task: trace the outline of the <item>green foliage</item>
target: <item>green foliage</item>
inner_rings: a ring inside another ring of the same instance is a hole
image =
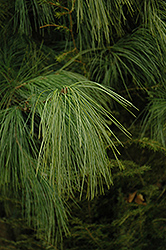
[[[105,100],[109,97],[119,101],[123,105],[131,105],[112,91],[110,91],[96,83],[90,82],[81,76],[66,72],[54,74],[50,74],[44,78],[47,83],[47,87],[42,86],[42,82],[43,78],[34,79],[32,89],[36,86],[44,87],[40,92],[37,88],[37,93],[41,92],[40,99],[37,100],[36,106],[34,112],[38,114],[40,118],[39,131],[39,138],[42,137],[42,142],[39,153],[39,160],[37,170],[49,172],[48,177],[51,184],[54,185],[55,175],[56,177],[59,193],[72,193],[75,186],[82,193],[85,181],[88,187],[87,196],[93,198],[98,192],[98,182],[99,184],[99,190],[103,190],[102,177],[109,187],[111,183],[111,173],[107,170],[108,160],[105,153],[105,147],[109,145],[116,154],[116,149],[111,139],[106,132],[107,129],[114,137],[113,133],[107,125],[104,116],[125,132],[128,133],[109,112],[100,105],[100,100],[103,96]],[[29,84],[26,85],[31,88]],[[35,91],[29,90],[33,93]]]
[[[117,37],[121,37],[124,33],[123,27],[123,23],[125,22],[126,17],[126,13],[124,13],[123,5],[126,5],[129,12],[132,16],[134,10],[132,7],[134,4],[132,0],[123,2],[118,0],[109,1],[99,0],[94,1],[90,0],[85,1],[81,0],[76,2],[77,20],[78,34],[81,47],[83,47],[82,39],[87,45],[95,46],[96,40],[99,46],[105,43],[109,44],[113,39],[115,35],[113,34],[115,33]],[[89,32],[85,32],[85,26]],[[91,41],[89,44],[89,40]]]
[[[104,192],[104,182],[109,187],[112,183],[111,172],[108,166],[108,158],[106,152],[106,147],[110,146],[116,153],[116,148],[108,132],[116,138],[112,131],[107,124],[108,119],[127,135],[130,135],[127,131],[113,116],[110,111],[105,108],[107,100],[111,98],[126,108],[133,105],[114,92],[96,83],[91,81],[80,75],[63,71],[59,72],[49,72],[49,67],[45,67],[43,59],[47,58],[43,53],[41,48],[37,50],[35,45],[32,43],[27,44],[23,38],[21,46],[17,38],[11,46],[11,40],[2,42],[1,59],[1,113],[0,134],[1,140],[0,149],[1,155],[0,159],[2,176],[0,184],[2,195],[9,195],[9,200],[12,192],[15,198],[22,200],[22,206],[24,215],[29,225],[34,227],[38,236],[44,235],[48,241],[55,240],[55,234],[59,232],[62,238],[62,231],[68,233],[65,203],[65,198],[74,195],[74,191],[79,191],[81,196],[85,186],[87,190],[87,197],[92,198],[99,193]]]
[[[164,68],[163,62],[158,60],[160,57],[160,52],[157,48],[157,44],[152,36],[148,30],[143,29],[139,29],[132,34],[124,37],[120,39],[113,45],[106,48],[100,47],[95,49],[91,49],[81,52],[69,61],[66,66],[68,67],[70,64],[75,62],[74,59],[78,59],[84,56],[84,59],[87,66],[86,69],[87,75],[91,78],[106,85],[110,85],[117,89],[122,88],[123,84],[127,92],[129,87],[131,86],[130,81],[142,88],[147,88],[147,89],[156,84],[156,79],[162,82],[164,73],[162,69]]]
[[[165,86],[162,87],[164,88],[160,88],[157,92],[151,91],[150,101],[148,105],[146,110],[146,114],[143,125],[144,129],[142,130],[144,136],[145,131],[150,130],[149,137],[150,135],[153,139],[154,140],[158,141],[164,148],[165,151],[165,147],[166,143],[165,140],[166,136],[165,129],[166,124],[165,109],[166,100],[165,91]]]
[[[1,215],[0,222],[0,243],[4,249],[110,249],[131,249],[135,250],[158,249],[165,249],[165,184],[166,180],[165,163],[165,86],[166,30],[165,15],[166,5],[164,0],[111,0],[71,0],[58,1],[40,0],[0,1],[0,24],[1,28],[0,41],[0,162],[1,169],[0,190]],[[136,120],[131,115],[135,106],[140,108],[140,114]],[[9,224],[13,237],[9,236]],[[131,99],[134,105],[124,98]]]
[[[54,21],[53,13],[52,10],[51,5],[39,4],[39,1],[37,0],[31,0],[27,2],[28,1],[22,0],[18,0],[14,1],[14,7],[15,11],[14,20],[14,27],[13,25],[14,31],[28,35],[31,35],[33,30],[39,30],[39,27],[47,23]]]
[[[55,188],[53,189],[45,179],[40,175],[36,176],[35,169],[37,164],[36,147],[34,142],[30,135],[30,132],[21,110],[17,107],[13,107],[1,112],[1,128],[0,132],[1,142],[0,146],[1,156],[0,160],[1,166],[1,181],[0,185],[2,194],[8,194],[10,198],[12,193],[17,198],[22,199],[22,205],[25,210],[25,216],[30,226],[33,223],[39,233],[44,230],[50,238],[51,231],[55,226],[55,218],[54,214],[55,212],[59,226],[66,230],[66,224],[65,220],[66,216],[65,211],[60,198],[57,193]],[[32,223],[32,217],[35,217]]]
[[[157,152],[152,156],[153,150],[150,150],[149,155],[145,154],[146,160],[142,156],[145,148],[140,150],[138,143],[135,147],[133,143],[134,151],[128,145],[127,152],[130,152],[130,158],[134,158],[134,160],[121,160],[125,170],[119,173],[117,170],[117,166],[116,162],[113,163],[114,167],[113,176],[114,185],[106,192],[105,196],[98,196],[92,201],[88,202],[85,200],[79,203],[80,207],[72,209],[73,218],[71,220],[71,236],[64,240],[65,249],[132,249],[155,249],[165,249],[165,185],[166,175],[165,168],[163,168],[163,159],[165,158],[165,154]],[[140,193],[145,200],[141,204],[137,197]],[[144,161],[149,161],[149,166],[142,165]],[[129,201],[130,194],[134,194],[134,197]],[[127,159],[127,153],[121,157]],[[162,160],[159,162],[159,157]]]

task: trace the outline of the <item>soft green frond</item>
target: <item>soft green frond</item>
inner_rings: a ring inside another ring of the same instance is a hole
[[[126,18],[126,14],[124,10],[126,6],[132,16],[133,11],[133,7],[135,4],[135,2],[131,0],[124,1],[118,0],[109,1],[99,0],[94,1],[92,0],[78,0],[75,7],[77,14],[77,25],[78,33],[80,44],[80,48],[85,48],[84,45],[86,42],[86,46],[90,46],[95,47],[96,41],[100,45],[108,44],[116,37],[121,37],[124,33],[123,26],[125,22]]]
[[[45,77],[39,77],[34,79],[27,83],[26,88],[33,98],[36,94],[36,103],[34,104],[35,98],[29,99],[30,106],[33,107],[32,127],[36,118],[34,117],[38,116],[40,120],[39,133],[39,137],[42,141],[38,158],[37,172],[47,174],[51,186],[56,182],[59,194],[64,193],[70,194],[75,190],[82,191],[85,184],[87,188],[87,196],[92,198],[99,192],[103,192],[103,185],[105,181],[108,186],[112,183],[111,178],[111,173],[108,167],[108,159],[106,153],[106,147],[111,147],[116,157],[117,150],[113,142],[113,137],[118,140],[107,124],[106,120],[110,120],[128,136],[126,129],[100,104],[105,100],[111,98],[118,102],[123,106],[127,108],[133,105],[112,91],[96,83],[89,81],[80,75],[62,71],[61,73],[50,74]],[[111,134],[110,138],[107,131]],[[33,126],[31,132],[34,132]]]
[[[148,134],[149,137],[150,135],[152,139],[156,140],[160,143],[165,147],[166,143],[166,98],[165,88],[158,90],[155,92],[151,92],[151,96],[150,100],[151,100],[149,104],[146,109],[146,115],[143,122],[143,137],[146,132],[150,132]]]
[[[43,4],[39,4],[39,1],[37,0],[32,0],[28,1],[24,0],[15,0],[15,6],[14,25],[14,31],[18,31],[22,34],[30,35],[31,34],[33,29],[39,31],[40,26],[54,21],[53,10],[52,12],[52,7],[51,5]]]
[[[29,104],[29,98],[32,102],[34,98],[33,93],[27,91],[25,87],[27,83],[26,81],[40,74],[43,68],[47,64],[42,60],[47,58],[37,46],[31,41],[27,42],[25,38],[19,36],[15,39],[14,35],[11,39],[3,40],[1,38],[0,63],[0,79],[1,83],[0,92],[0,139],[0,160],[1,170],[0,191],[1,195],[14,197],[17,199],[22,200],[22,206],[27,222],[35,228],[38,235],[42,235],[49,240],[58,232],[62,235],[62,231],[68,232],[66,223],[67,221],[66,210],[64,207],[64,203],[58,195],[56,184],[54,188],[50,185],[45,175],[36,174],[37,163],[39,142],[35,139],[33,139],[30,133],[31,125],[30,115],[31,111]]]
[[[27,41],[26,37],[16,36],[18,37],[13,36],[6,39],[2,37],[0,41],[1,48],[0,51],[0,79],[1,83],[0,94],[0,107],[5,107],[11,105],[11,101],[17,103],[17,104],[22,101],[28,100],[29,96],[25,92],[24,95],[25,96],[13,98],[17,92],[17,91],[21,86],[26,84],[26,81],[38,75],[41,75],[44,71],[48,71],[52,65],[46,68],[48,57],[48,52],[44,51],[43,53],[42,43],[40,47],[38,46],[31,40]]]
[[[148,28],[154,37],[160,41],[158,42],[165,44],[166,40],[166,26],[165,22],[166,14],[166,2],[163,0],[144,0],[146,1],[142,2],[143,14],[143,22],[145,27]],[[142,13],[141,14],[142,16]]]
[[[36,176],[35,172],[37,164],[37,149],[34,141],[30,133],[28,123],[24,112],[19,109],[19,107],[14,106],[11,108],[0,112],[0,139],[1,137],[0,146],[0,164],[1,168],[0,189],[1,195],[11,195],[19,200],[22,199],[22,206],[26,220],[29,224],[36,228],[38,234],[44,234],[47,239],[54,235],[58,228],[60,230],[67,231],[65,209],[54,185],[54,190],[49,184],[47,178],[43,175]]]
[[[61,68],[69,67],[71,63],[73,68],[73,65],[78,58],[82,59],[83,62],[85,62],[88,76],[98,82],[101,82],[108,86],[109,85],[117,90],[124,84],[127,92],[129,87],[130,82],[133,83],[133,82],[142,87],[148,90],[148,87],[152,86],[159,82],[162,83],[162,78],[164,75],[164,63],[160,60],[161,56],[157,46],[156,40],[153,37],[147,30],[143,29],[139,29],[131,35],[125,36],[112,46],[108,47],[109,48],[98,47],[94,49],[88,49],[79,53],[74,57],[67,63]]]
[[[101,64],[100,69],[104,68],[103,76],[105,76],[104,83],[108,82],[108,75],[112,86],[116,86],[121,78],[121,83],[125,85],[126,91],[129,87],[129,82],[132,81],[138,85],[144,88],[152,86],[157,82],[162,81],[162,77],[163,71],[160,69],[164,66],[160,60],[160,54],[157,47],[155,40],[149,33],[148,30],[140,29],[132,34],[121,39],[109,49],[110,58],[109,55],[106,57],[107,63]]]

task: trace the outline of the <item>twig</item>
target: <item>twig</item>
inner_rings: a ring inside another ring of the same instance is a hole
[[[56,6],[63,9],[67,10],[69,13],[70,10],[69,9],[65,7],[60,5],[60,4],[53,3],[49,1],[48,2],[48,3],[54,6]]]
[[[43,26],[39,27],[42,28],[52,26],[53,26],[66,29],[66,30],[70,31],[73,42],[73,43],[76,53],[78,53],[78,49],[77,49],[75,40],[73,30],[72,12],[73,12],[76,0],[74,0],[72,6],[70,10],[69,9],[69,8],[62,6],[59,4],[53,3],[49,1],[47,2],[50,4],[59,8],[66,10],[67,12],[62,13],[62,15],[69,14],[70,26],[70,28],[68,28],[65,26],[53,24],[47,24]]]
[[[25,84],[29,84],[25,82],[24,83],[20,85],[15,87],[15,90],[21,88],[21,87],[27,85]]]
[[[56,27],[63,28],[71,32],[71,30],[65,26],[61,25],[51,24],[47,24],[43,26],[40,26],[40,28],[43,28],[52,26]]]

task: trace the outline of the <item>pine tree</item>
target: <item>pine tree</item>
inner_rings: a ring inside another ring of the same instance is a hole
[[[21,0],[1,1],[0,18],[1,31],[0,70],[0,158],[1,172],[0,189],[1,201],[5,216],[17,219],[24,218],[28,226],[34,229],[38,238],[53,244],[69,233],[70,223],[77,224],[86,230],[80,230],[82,236],[89,234],[92,241],[92,249],[103,249],[102,243],[106,235],[106,227],[102,229],[93,224],[82,227],[82,221],[77,222],[69,220],[70,215],[69,208],[77,199],[86,198],[90,200],[104,193],[121,174],[127,181],[128,176],[135,176],[150,171],[146,164],[140,165],[131,160],[118,157],[122,140],[127,149],[131,146],[140,145],[146,148],[150,145],[152,150],[165,152],[165,41],[166,37],[165,20],[166,3],[162,0],[126,1],[116,0],[71,0],[63,1],[33,0],[29,1]],[[127,243],[133,249],[143,249],[144,245],[140,245],[136,248],[133,242],[137,235],[133,233],[133,238],[127,240],[128,224],[121,231],[120,227],[127,219],[140,214],[144,217],[151,207],[144,206],[135,212],[130,207],[123,216],[119,206],[126,207],[122,191],[123,185],[119,179],[119,186],[118,215],[109,227],[117,241],[112,246],[106,241],[105,249],[117,248],[126,249]],[[128,139],[132,136],[125,127],[130,127],[129,121],[133,120],[132,112],[136,112],[135,105],[142,110],[147,105],[142,131],[136,125],[137,132],[131,129],[134,139]],[[96,230],[96,237],[103,235],[103,240],[95,240],[90,231],[90,227]],[[116,235],[119,231],[122,235],[122,239]],[[13,213],[10,208],[11,204],[15,208]],[[131,185],[134,193],[136,187]],[[22,218],[17,212],[22,213]],[[120,242],[125,239],[123,244]]]

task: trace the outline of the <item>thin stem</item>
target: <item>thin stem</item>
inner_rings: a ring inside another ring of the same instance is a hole
[[[40,26],[40,28],[43,28],[52,26],[62,28],[67,30],[71,32],[71,30],[65,26],[61,25],[51,24],[47,24],[43,26]]]
[[[76,44],[73,31],[73,25],[72,16],[72,12],[73,12],[76,0],[74,0],[72,6],[72,7],[69,11],[69,8],[62,6],[59,4],[53,3],[49,1],[48,3],[59,8],[66,10],[68,12],[61,13],[62,15],[69,14],[70,26],[70,28],[68,28],[65,26],[53,24],[47,24],[43,26],[39,27],[42,28],[52,26],[53,26],[66,29],[66,30],[70,31],[74,47],[77,54],[78,54],[78,50]]]

